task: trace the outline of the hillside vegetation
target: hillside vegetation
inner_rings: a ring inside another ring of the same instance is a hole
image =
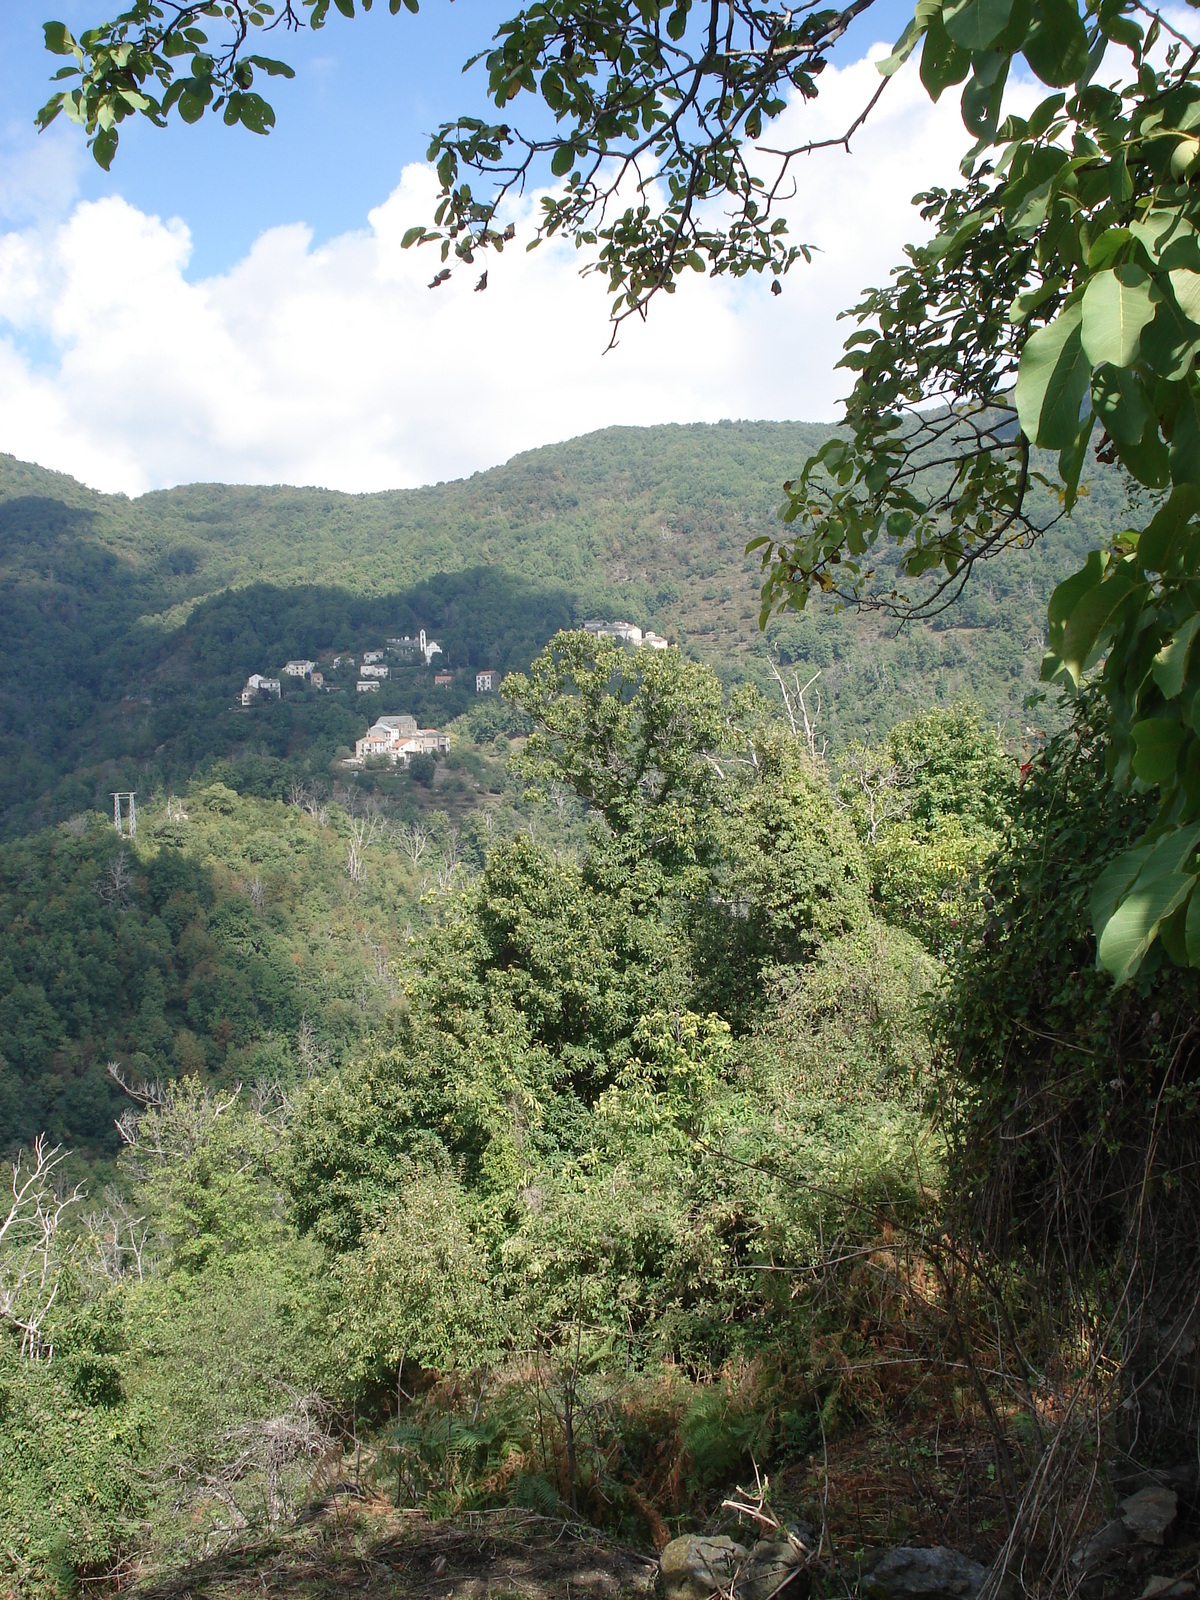
[[[764,640],[758,629],[758,573],[743,546],[775,519],[784,481],[823,434],[811,425],[732,424],[611,430],[530,453],[469,480],[410,491],[352,497],[320,490],[199,485],[129,499],[95,494],[66,477],[0,457],[0,620],[8,646],[0,700],[0,822],[10,834],[105,802],[109,788],[183,785],[205,761],[262,748],[324,774],[334,753],[364,729],[363,709],[343,697],[274,722],[228,716],[233,696],[249,671],[276,671],[288,656],[362,648],[424,624],[444,645],[440,666],[522,670],[556,630],[594,615],[624,617],[667,634],[724,678],[767,682],[767,648],[821,672],[823,727],[834,742],[881,733],[906,714],[968,695],[1016,736],[1024,729],[1023,697],[1037,678],[1048,593],[1090,543],[1123,524],[1115,473],[1100,467],[1074,516],[1033,549],[996,564],[939,626],[912,626],[897,638],[878,619],[814,614],[775,621]],[[425,681],[406,684],[404,709],[447,719]],[[449,698],[454,713],[466,709],[471,687],[463,682]]]
[[[39,967],[5,1015],[36,1069],[6,1103],[70,1120],[94,1114],[104,1053],[118,1057],[121,1156],[74,1196],[45,1147],[27,1143],[14,1169],[23,1229],[0,1248],[0,1574],[19,1594],[48,1595],[92,1579],[234,1571],[278,1558],[295,1519],[326,1515],[316,1546],[373,1550],[366,1522],[329,1511],[339,1494],[456,1517],[514,1507],[651,1547],[688,1527],[721,1525],[723,1495],[766,1472],[775,1513],[807,1528],[812,1568],[827,1589],[873,1544],[918,1538],[992,1557],[1015,1527],[1040,1562],[1059,1520],[1022,1529],[1014,1509],[1054,1436],[1067,1527],[1098,1519],[1092,1407],[1119,1404],[1112,1355],[1131,1323],[1113,1324],[1081,1364],[1074,1331],[1120,1273],[1147,1372],[1138,1460],[1180,1460],[1190,1388],[1172,1329],[1194,1301],[1193,1269],[1129,1240],[1145,1205],[1130,1174],[1144,1157],[1158,1240],[1187,1219],[1188,1193],[1153,1177],[1193,1153],[1196,1097],[1178,1043],[1196,1002],[1192,975],[1163,970],[1124,995],[1086,968],[1086,882],[1141,821],[1107,787],[1088,708],[1020,775],[998,736],[967,710],[932,710],[833,764],[748,684],[728,692],[708,665],[565,632],[506,686],[507,705],[529,731],[510,741],[507,771],[530,790],[437,822],[402,787],[376,810],[299,788],[281,803],[208,779],[148,812],[136,845],[85,819],[20,845],[5,885],[17,959]],[[36,1017],[76,1091],[37,1078]],[[428,872],[403,847],[425,818],[437,837]],[[1117,1457],[1105,1482],[1116,1494],[1144,1468]],[[365,870],[350,870],[357,825]]]
[[[1122,1555],[1114,1598],[1195,1565],[1187,1455],[1194,1442],[1195,1187],[1196,975],[1159,960],[1120,990],[1095,966],[1088,901],[1096,873],[1144,829],[1151,801],[1113,788],[1091,695],[1026,711],[1045,591],[1117,506],[1101,472],[1076,519],[987,573],[942,624],[888,638],[871,618],[805,614],[756,633],[755,576],[741,552],[804,430],[728,427],[609,433],[526,457],[465,484],[360,500],[292,490],[189,489],[128,504],[13,464],[5,516],[7,831],[0,856],[0,1145],[10,1152],[13,1204],[0,1232],[0,1590],[40,1600],[107,1587],[232,1594],[250,1571],[310,1594],[365,1566],[373,1593],[503,1556],[516,1595],[574,1585],[590,1530],[614,1573],[682,1531],[791,1526],[816,1594],[844,1593],[871,1549],[886,1543],[951,1544],[985,1561],[1011,1550],[1066,1592],[1087,1536],[1131,1488],[1178,1483],[1176,1544]],[[330,657],[421,626],[439,635],[452,682],[405,664],[368,700]],[[448,732],[450,751],[397,766],[345,764],[352,742],[381,710],[407,711]],[[244,675],[302,653],[330,665],[329,693],[286,678],[281,699],[235,705]],[[632,650],[569,625],[597,612],[652,624],[681,648]],[[138,836],[117,837],[106,797],[117,785],[139,789]],[[475,695],[472,665],[508,670],[502,695]],[[752,1486],[750,1524],[722,1504],[737,1483]]]

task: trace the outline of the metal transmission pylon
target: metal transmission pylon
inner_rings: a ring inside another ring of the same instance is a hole
[[[128,825],[127,836],[132,839],[136,837],[137,825],[136,802],[136,790],[125,792],[112,792],[114,825],[118,835],[126,836],[126,820]]]

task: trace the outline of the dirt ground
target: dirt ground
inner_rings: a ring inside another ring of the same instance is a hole
[[[519,1509],[465,1514],[441,1524],[416,1511],[397,1511],[377,1501],[333,1503],[303,1526],[262,1541],[228,1548],[167,1577],[143,1575],[126,1589],[142,1600],[328,1600],[351,1593],[376,1600],[402,1596],[410,1600],[639,1600],[653,1590],[656,1558],[620,1547],[595,1531]]]

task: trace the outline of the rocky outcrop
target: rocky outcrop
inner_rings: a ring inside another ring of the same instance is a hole
[[[1187,1578],[1181,1578],[1168,1575],[1151,1575],[1147,1581],[1139,1600],[1192,1600],[1196,1593],[1196,1584]]]
[[[800,1554],[791,1543],[785,1540],[762,1540],[754,1545],[734,1591],[741,1600],[770,1600],[771,1596],[786,1590],[787,1600],[791,1600],[807,1590],[807,1574],[802,1585],[792,1580],[800,1579],[803,1565]]]
[[[1152,1484],[1138,1491],[1120,1503],[1121,1521],[1129,1534],[1142,1543],[1162,1545],[1168,1530],[1175,1521],[1178,1511],[1178,1495],[1174,1489]]]
[[[725,1536],[684,1536],[671,1541],[664,1550],[660,1559],[659,1580],[663,1600],[708,1600],[718,1592],[728,1592],[749,1554],[746,1547]]]
[[[867,1600],[974,1600],[986,1578],[986,1569],[958,1552],[944,1547],[914,1548],[890,1549],[874,1559],[860,1580],[860,1594]]]
[[[737,1600],[770,1600],[776,1593],[797,1600],[808,1590],[801,1554],[787,1539],[758,1541],[751,1549],[724,1536],[684,1536],[669,1543],[660,1558],[659,1587],[663,1600],[710,1600],[713,1595],[733,1593]]]

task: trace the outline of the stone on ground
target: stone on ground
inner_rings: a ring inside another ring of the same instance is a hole
[[[1178,1497],[1175,1490],[1158,1486],[1149,1486],[1138,1491],[1123,1501],[1120,1508],[1123,1524],[1130,1533],[1141,1542],[1157,1545],[1163,1545],[1165,1533],[1175,1520],[1178,1508]]]
[[[974,1600],[986,1578],[986,1569],[959,1553],[945,1547],[913,1548],[891,1549],[877,1559],[861,1581],[860,1592],[865,1600]]]
[[[789,1600],[799,1593],[799,1585],[792,1581],[800,1577],[802,1562],[799,1554],[788,1540],[764,1540],[755,1544],[738,1580],[735,1591],[740,1600],[765,1600],[785,1589]]]
[[[737,1600],[770,1600],[773,1595],[786,1593],[787,1600],[800,1594],[800,1586],[792,1581],[802,1576],[802,1558],[788,1540],[759,1540],[750,1551],[727,1537],[684,1536],[667,1544],[660,1561],[659,1583],[663,1600],[708,1600],[716,1594],[735,1595]]]
[[[746,1548],[725,1536],[684,1536],[671,1541],[661,1554],[659,1574],[663,1600],[706,1600],[719,1591],[728,1592],[738,1572],[749,1556]]]

